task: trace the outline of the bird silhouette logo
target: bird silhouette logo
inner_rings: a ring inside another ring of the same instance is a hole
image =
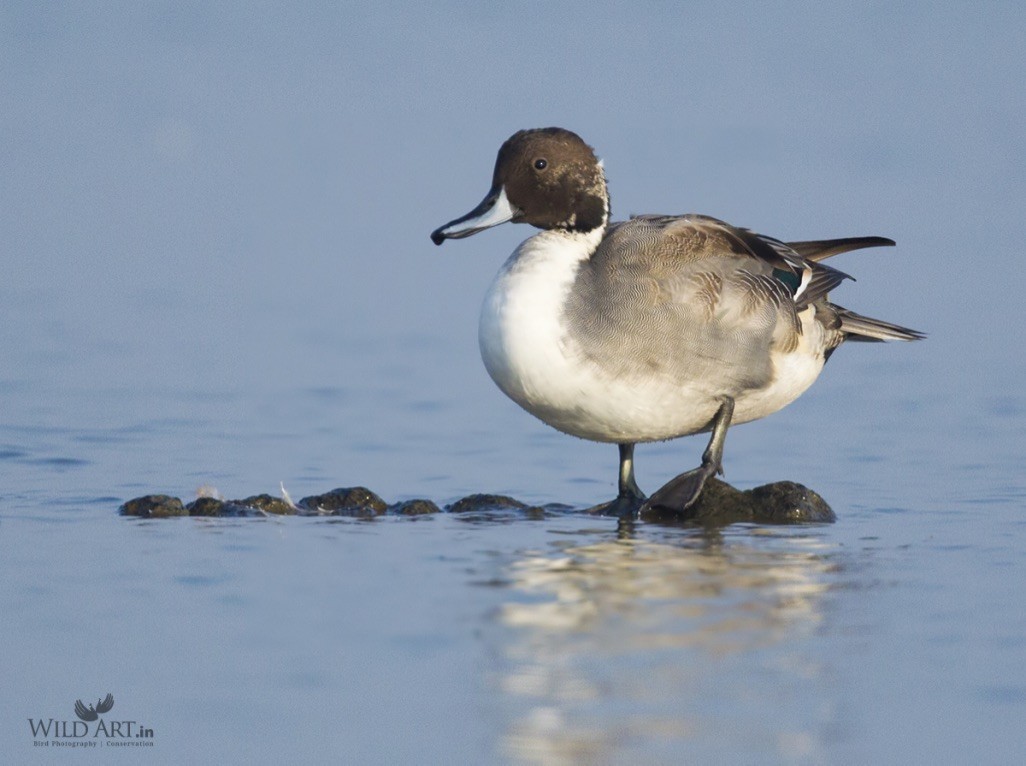
[[[112,694],[108,693],[104,699],[98,700],[96,704],[87,706],[83,704],[81,700],[77,700],[75,704],[75,712],[78,717],[84,721],[92,721],[97,720],[99,716],[111,710],[113,706],[114,702]]]

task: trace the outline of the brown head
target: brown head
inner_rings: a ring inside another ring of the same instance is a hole
[[[504,143],[497,156],[491,188],[485,198],[473,211],[433,231],[430,238],[439,245],[447,238],[462,238],[507,221],[530,224],[542,229],[559,229],[582,232],[605,226],[609,213],[608,193],[601,163],[587,144],[573,132],[556,127],[518,131]]]

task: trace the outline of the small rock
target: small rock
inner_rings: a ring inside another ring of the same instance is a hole
[[[277,498],[267,494],[261,494],[248,497],[242,500],[232,501],[234,504],[256,509],[269,514],[284,515],[295,515],[297,511],[296,507],[281,498]]]
[[[513,515],[519,518],[541,519],[545,517],[545,509],[535,506],[530,506],[509,496],[488,494],[474,494],[463,498],[448,506],[446,510],[451,513],[462,514],[478,514],[480,518],[485,518],[494,520],[503,515]]]
[[[447,510],[452,513],[462,513],[489,510],[512,509],[522,509],[527,508],[526,504],[511,497],[502,495],[485,494],[481,493],[467,496],[448,506]]]
[[[223,510],[225,505],[224,501],[217,498],[206,496],[198,498],[186,506],[188,513],[192,516],[215,517],[223,515]]]
[[[226,501],[210,497],[201,497],[186,506],[191,516],[233,518],[257,517],[266,515],[264,511],[242,501],[232,500]]]
[[[122,515],[146,518],[157,518],[183,516],[189,515],[179,498],[166,495],[147,495],[127,501],[119,507],[119,511]]]
[[[818,493],[798,483],[787,481],[781,481],[757,487],[744,493],[750,496],[755,508],[755,521],[774,523],[832,523],[836,521],[836,516],[830,507]]]
[[[320,514],[350,516],[376,516],[386,513],[387,506],[380,496],[364,487],[354,487],[350,488],[338,488],[324,494],[311,496],[302,499],[299,504],[310,511]]]
[[[395,504],[389,508],[390,512],[402,515],[413,516],[440,513],[441,509],[432,501],[428,499],[412,499],[414,500],[403,501]]]

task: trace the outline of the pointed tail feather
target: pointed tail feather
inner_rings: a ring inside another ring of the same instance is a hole
[[[812,261],[820,261],[835,255],[857,249],[882,246],[894,246],[895,242],[887,238],[874,236],[854,237],[825,240],[790,242],[786,244],[801,256]]]
[[[924,333],[888,322],[864,316],[840,307],[834,307],[840,320],[842,332],[846,333],[848,340],[857,341],[871,341],[869,342],[896,340],[909,341],[923,339],[927,336]]]

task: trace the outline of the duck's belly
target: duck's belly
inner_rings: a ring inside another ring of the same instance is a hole
[[[764,389],[739,391],[714,390],[700,381],[674,381],[661,376],[626,381],[603,375],[601,369],[589,362],[582,362],[557,344],[521,342],[527,338],[505,335],[501,344],[482,344],[483,359],[487,370],[500,389],[523,408],[549,425],[574,436],[601,442],[634,443],[669,439],[708,430],[725,396],[733,396],[736,402],[732,424],[744,423],[772,414],[796,399],[818,376],[823,363],[793,355],[775,360],[775,377]]]
[[[698,384],[670,385],[659,379],[627,382],[606,376],[590,362],[581,362],[564,354],[556,344],[545,345],[538,343],[519,345],[518,339],[506,336],[504,345],[482,344],[484,365],[499,388],[524,409],[551,426],[571,435],[600,442],[629,443],[667,439],[702,431],[709,426],[721,401]]]
[[[566,282],[556,279],[534,280],[530,290],[523,289],[524,269],[512,259],[495,280],[483,303],[479,328],[480,349],[486,369],[499,388],[524,409],[551,426],[574,436],[601,442],[628,443],[663,440],[708,430],[725,396],[735,398],[733,423],[742,423],[770,415],[798,397],[815,380],[823,366],[823,354],[811,352],[819,326],[813,320],[813,309],[803,312],[803,337],[796,351],[772,357],[773,374],[768,382],[757,388],[732,388],[723,385],[724,376],[686,375],[677,364],[673,376],[662,370],[623,376],[604,370],[601,361],[584,355],[563,327],[562,312]]]

